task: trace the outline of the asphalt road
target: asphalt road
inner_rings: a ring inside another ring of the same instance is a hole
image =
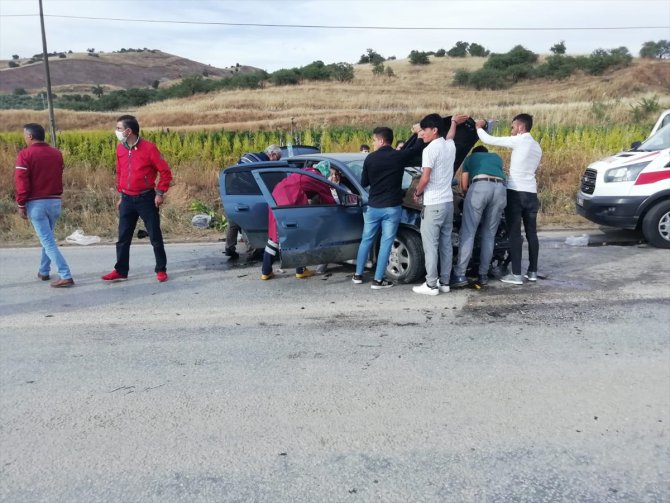
[[[59,291],[36,279],[38,248],[0,248],[0,500],[8,502],[63,501],[100,502],[156,501],[295,502],[507,502],[658,502],[670,500],[670,252],[637,245],[574,247],[564,245],[565,235],[544,233],[541,238],[541,270],[548,279],[518,287],[495,282],[480,291],[468,289],[430,297],[413,294],[410,285],[379,291],[351,283],[352,266],[336,266],[327,275],[299,281],[286,272],[270,282],[259,281],[259,264],[228,264],[220,244],[168,244],[170,282],[155,282],[151,249],[143,243],[132,248],[130,281],[105,285],[98,277],[112,269],[113,246],[63,247],[78,285]],[[592,240],[623,242],[616,238],[594,234]]]

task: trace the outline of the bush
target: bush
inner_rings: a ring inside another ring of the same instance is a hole
[[[455,73],[453,81],[453,84],[459,86],[466,86],[469,84],[470,72],[464,69],[458,69]]]
[[[470,73],[468,80],[468,85],[474,87],[478,90],[487,89],[497,90],[506,88],[508,85],[505,79],[505,74],[500,70],[488,68],[483,68],[474,72]]]
[[[510,66],[502,72],[504,78],[514,83],[519,82],[517,81],[528,79],[534,77],[534,68],[531,64],[527,63],[521,63]]]
[[[489,55],[490,51],[486,49],[481,45],[476,43],[471,43],[468,48],[468,51],[471,57],[486,57]]]
[[[483,68],[503,70],[512,66],[526,63],[533,64],[538,60],[538,55],[520,45],[517,45],[507,53],[495,53],[490,55]]]
[[[14,61],[9,61],[8,63],[8,67],[11,68],[15,68],[20,66],[19,64]]]
[[[373,75],[378,76],[380,76],[384,74],[384,67],[383,63],[375,63],[374,65],[373,63],[372,71]]]
[[[299,72],[295,69],[281,69],[272,73],[270,77],[270,81],[275,85],[297,85],[300,81],[300,76]]]
[[[301,68],[300,73],[304,79],[311,80],[328,80],[331,76],[331,71],[322,61],[318,60],[306,66]]]
[[[577,62],[575,58],[559,54],[555,54],[546,58],[546,61],[535,69],[535,74],[537,77],[555,80],[561,80],[570,76],[578,67]]]
[[[349,82],[353,81],[354,77],[354,69],[352,64],[341,62],[328,65],[332,78],[340,82]]]
[[[23,96],[28,94],[25,88],[16,88],[13,90],[13,94],[16,96]]]
[[[393,70],[390,66],[387,66],[385,72],[387,78],[391,78],[396,77],[395,73]]]
[[[445,57],[446,53],[445,49],[439,49],[439,50],[435,52],[435,57]]]
[[[585,70],[588,74],[596,75],[600,75],[610,68],[619,68],[627,66],[632,62],[632,57],[626,47],[621,47],[610,50],[597,49],[587,58]]]
[[[447,52],[448,57],[466,57],[469,45],[467,42],[459,41]]]
[[[632,105],[630,111],[633,122],[640,123],[644,121],[652,114],[655,116],[661,108],[657,96],[653,96],[651,99],[643,98],[636,104]]]
[[[429,58],[427,53],[419,51],[412,50],[409,55],[409,60],[412,65],[424,65],[430,63]]]

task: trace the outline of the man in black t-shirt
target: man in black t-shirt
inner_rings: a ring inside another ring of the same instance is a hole
[[[394,286],[384,276],[393,242],[395,238],[401,217],[403,196],[402,185],[404,169],[408,162],[417,152],[413,149],[400,151],[393,149],[393,131],[387,127],[379,127],[373,130],[373,143],[374,151],[365,158],[361,179],[362,186],[369,186],[368,206],[364,210],[364,227],[356,263],[356,272],[351,280],[357,284],[363,283],[363,271],[369,252],[380,229],[381,229],[381,240],[375,273],[371,288],[376,290]],[[419,144],[416,148],[419,152],[424,145]]]

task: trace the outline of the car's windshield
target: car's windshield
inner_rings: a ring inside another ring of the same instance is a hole
[[[659,129],[656,133],[641,144],[636,150],[641,151],[655,151],[662,150],[670,148],[670,124],[666,124],[663,128]]]
[[[352,173],[357,179],[360,184],[361,180],[363,165],[364,160],[354,160],[345,163]],[[417,172],[415,168],[406,168],[403,176],[402,185],[402,189],[405,190],[410,186],[412,179],[416,176]]]
[[[345,163],[360,184],[362,174],[363,164],[364,161],[361,159],[353,160]]]

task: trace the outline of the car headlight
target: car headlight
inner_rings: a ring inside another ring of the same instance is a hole
[[[605,172],[604,180],[606,183],[613,182],[635,181],[640,173],[651,161],[644,162],[611,169]]]

